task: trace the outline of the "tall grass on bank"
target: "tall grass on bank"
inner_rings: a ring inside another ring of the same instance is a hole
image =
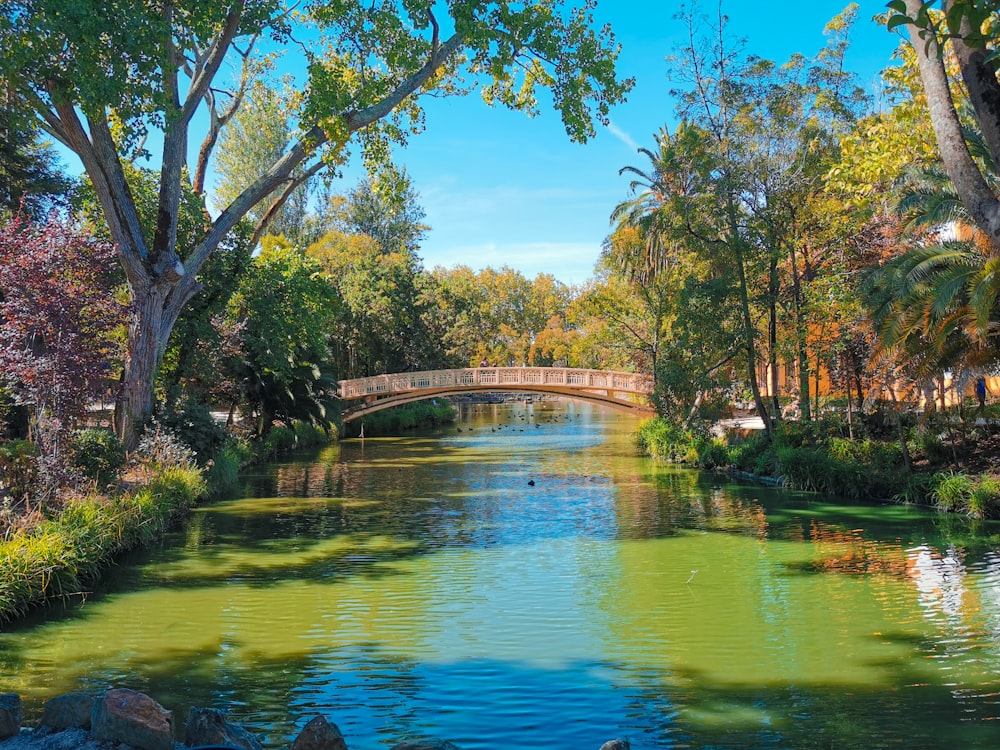
[[[839,434],[836,424],[783,422],[776,425],[774,440],[769,443],[762,432],[746,437],[732,433],[714,438],[705,427],[681,427],[659,418],[642,423],[637,437],[640,448],[654,458],[704,469],[731,469],[763,477],[774,477],[790,488],[846,497],[933,505],[942,510],[957,512],[976,518],[1000,518],[1000,477],[991,475],[971,476],[962,473],[930,470],[917,473],[908,472],[899,443],[865,438],[848,439]],[[921,452],[932,465],[949,453],[939,447],[940,441],[924,435],[914,442],[910,452]]]
[[[0,544],[0,621],[8,621],[24,613],[29,607],[50,598],[68,597],[80,593],[86,583],[95,579],[101,570],[118,554],[158,538],[176,516],[187,511],[206,490],[206,482],[197,467],[175,467],[160,468],[142,488],[112,496],[90,495],[69,499],[58,516],[43,521],[30,530],[15,532]]]

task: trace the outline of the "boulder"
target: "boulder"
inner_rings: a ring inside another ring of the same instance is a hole
[[[19,734],[23,717],[23,706],[21,698],[18,694],[0,694],[0,740],[4,740],[15,736]]]
[[[74,728],[90,729],[94,703],[94,699],[88,696],[80,694],[67,694],[50,699],[44,704],[41,726],[59,730]]]
[[[459,750],[458,746],[448,741],[430,737],[406,740],[392,747],[391,750]]]
[[[630,750],[630,744],[627,738],[619,738],[612,740],[605,743],[601,746],[600,750]]]
[[[347,746],[343,736],[337,725],[330,722],[323,716],[315,716],[304,727],[292,744],[290,750],[347,750]]]
[[[261,744],[257,738],[245,729],[238,725],[227,721],[223,713],[215,709],[201,708],[191,708],[185,727],[185,736],[184,743],[190,747],[213,745],[220,745],[241,748],[245,750],[263,750]]]
[[[91,721],[93,736],[98,739],[122,743],[144,750],[173,750],[173,714],[147,695],[127,689],[111,689],[94,702]]]

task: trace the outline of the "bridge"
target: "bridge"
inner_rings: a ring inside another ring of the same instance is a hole
[[[340,381],[337,395],[346,402],[361,401],[345,408],[342,417],[347,422],[384,409],[431,398],[459,395],[471,392],[523,392],[552,394],[567,398],[588,401],[636,412],[652,414],[651,396],[653,392],[653,376],[633,373],[570,368],[539,367],[482,367],[392,374]]]

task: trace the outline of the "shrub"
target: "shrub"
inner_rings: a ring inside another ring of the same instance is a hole
[[[908,474],[901,484],[899,491],[892,496],[895,501],[908,504],[925,504],[932,501],[934,490],[939,480],[935,475],[926,473]]]
[[[692,435],[681,427],[661,418],[656,418],[641,423],[637,436],[638,447],[653,458],[671,462],[684,460],[692,441]],[[694,457],[698,456],[695,451]]]
[[[428,427],[453,422],[456,416],[456,411],[453,405],[445,400],[432,400],[412,403],[374,413],[365,417],[363,421],[365,435],[370,436],[393,434],[420,427]],[[351,423],[350,434],[356,436],[360,434],[361,425],[358,421]]]
[[[161,428],[172,434],[192,451],[192,455],[199,465],[204,466],[222,446],[226,438],[226,430],[213,417],[208,407],[201,403],[192,399],[186,399],[164,409],[157,417],[157,422]]]
[[[951,473],[935,475],[937,483],[932,493],[932,498],[938,507],[943,510],[957,511],[967,507],[974,485],[972,478],[964,474]]]
[[[91,428],[74,432],[71,438],[71,464],[86,477],[101,487],[116,482],[126,461],[126,453],[123,445],[114,433],[107,429]]]
[[[796,489],[821,492],[832,491],[830,479],[832,472],[828,456],[823,451],[801,446],[778,446],[775,451],[777,472],[786,486]]]
[[[159,536],[174,516],[190,507],[204,490],[205,485],[200,470],[191,466],[174,466],[158,471],[147,486],[135,493],[122,494],[109,498],[96,495],[71,499],[56,519],[44,521],[30,531],[19,531],[0,544],[0,621],[7,620],[24,612],[30,605],[51,597],[65,596],[80,590],[81,582],[92,579],[116,554]]]
[[[136,457],[147,460],[154,468],[178,465],[183,465],[187,466],[196,464],[195,457],[193,450],[171,431],[164,429],[156,421],[143,435],[135,451]]]
[[[31,495],[38,477],[37,447],[34,443],[24,440],[16,440],[0,444],[0,496],[7,495],[17,501],[25,500]]]
[[[700,468],[709,469],[726,468],[729,464],[729,455],[725,440],[718,438],[702,438],[696,441],[697,451],[697,464]]]

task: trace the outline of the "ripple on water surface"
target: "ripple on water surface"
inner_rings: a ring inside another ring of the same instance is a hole
[[[1000,561],[989,525],[974,533],[909,509],[842,505],[803,494],[739,485],[676,468],[658,467],[634,455],[630,435],[636,422],[587,407],[543,404],[465,409],[461,425],[433,435],[353,441],[258,469],[247,477],[245,496],[200,509],[163,547],[134,557],[87,599],[0,633],[1,689],[22,692],[36,716],[44,697],[119,684],[146,690],[183,716],[189,705],[224,707],[280,748],[314,712],[339,723],[353,749],[376,750],[415,732],[447,737],[466,749],[540,745],[555,750],[594,748],[614,736],[629,736],[633,747],[995,747],[1000,675]]]

